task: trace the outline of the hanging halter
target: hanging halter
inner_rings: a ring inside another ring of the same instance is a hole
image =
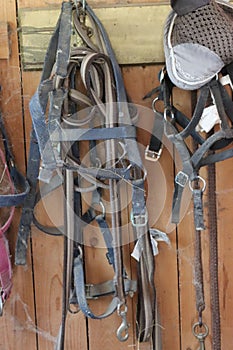
[[[163,137],[168,138],[176,148],[182,163],[182,168],[175,176],[172,212],[172,221],[178,224],[180,220],[180,209],[184,188],[188,185],[193,195],[195,236],[195,275],[196,305],[198,317],[198,322],[193,325],[192,332],[200,344],[200,349],[204,349],[205,338],[209,335],[209,328],[203,321],[202,315],[205,308],[201,246],[201,231],[205,229],[203,214],[203,208],[202,197],[206,187],[206,181],[199,174],[201,167],[208,166],[208,186],[209,207],[210,255],[211,259],[210,274],[211,278],[210,285],[211,302],[213,306],[212,315],[212,342],[213,350],[220,350],[221,344],[220,317],[218,287],[218,265],[215,181],[215,163],[233,157],[233,103],[224,86],[229,84],[232,88],[233,76],[232,72],[233,62],[233,6],[223,1],[189,1],[175,0],[170,2],[173,8],[166,21],[164,32],[164,45],[166,66],[160,74],[160,86],[152,91],[147,97],[154,93],[158,94],[152,103],[152,107],[155,113],[155,121],[154,130],[160,130],[160,135],[156,131],[157,139],[152,135],[145,157],[161,149],[161,142]],[[197,90],[196,104],[191,119],[186,116],[174,106],[174,101],[172,93],[174,87],[192,91]],[[160,113],[157,109],[157,100],[162,100],[164,104],[164,112]],[[190,137],[194,140],[192,144],[186,140]]]

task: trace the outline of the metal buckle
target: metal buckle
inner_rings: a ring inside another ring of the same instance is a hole
[[[134,215],[132,210],[130,216],[130,217],[132,225],[135,227],[142,227],[146,225],[148,221],[148,213],[146,209],[145,214],[135,215]],[[137,223],[137,222],[140,217],[140,220],[141,218],[140,223]]]
[[[185,173],[183,171],[179,171],[175,178],[175,183],[181,186],[181,187],[185,187],[189,179],[189,176]]]
[[[161,155],[163,147],[162,146],[158,152],[157,151],[153,151],[149,149],[149,145],[148,145],[145,150],[145,159],[151,161],[155,162],[158,161]]]

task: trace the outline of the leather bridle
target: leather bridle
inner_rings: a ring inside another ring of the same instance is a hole
[[[95,319],[105,318],[116,311],[122,321],[116,333],[119,340],[124,341],[128,340],[127,303],[127,296],[138,290],[137,329],[139,341],[148,341],[152,339],[155,345],[155,330],[156,298],[154,282],[154,259],[151,241],[155,236],[148,226],[148,215],[146,207],[144,183],[146,174],[137,145],[135,128],[133,121],[136,109],[130,110],[120,69],[106,32],[102,24],[89,6],[70,1],[63,3],[60,17],[48,48],[40,83],[37,91],[30,101],[30,110],[33,124],[27,172],[27,177],[31,185],[30,195],[26,199],[22,214],[16,250],[16,263],[22,265],[26,263],[26,244],[30,231],[30,227],[32,220],[43,232],[51,234],[64,234],[63,314],[56,349],[60,350],[64,349],[66,314],[75,305],[88,317]],[[107,250],[107,261],[113,266],[114,280],[91,286],[85,284],[83,232],[83,228],[95,220],[103,236]],[[138,282],[129,279],[124,263],[122,251],[121,210],[119,186],[122,180],[130,186],[132,199],[130,218],[135,239],[140,247],[140,255],[138,259]],[[34,215],[34,208],[37,203],[53,190],[59,187],[62,182],[65,195],[64,216],[64,227],[52,228],[43,226]],[[112,294],[113,298],[106,311],[99,315],[94,314],[88,304],[88,299],[102,296]],[[83,142],[89,143],[90,167],[82,164],[81,150]],[[83,46],[70,49],[71,30],[75,30],[83,41]],[[92,193],[92,202],[87,211],[83,212],[82,205],[82,196],[87,192]],[[102,195],[107,192],[109,196],[111,215],[105,216]],[[100,142],[106,153],[105,159],[100,163],[96,148]],[[37,195],[37,181],[38,177],[45,184]],[[88,184],[83,188],[82,179]],[[89,37],[91,32],[94,38]]]

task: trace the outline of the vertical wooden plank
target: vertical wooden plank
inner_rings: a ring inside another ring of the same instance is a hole
[[[34,262],[35,290],[36,311],[37,315],[38,341],[38,349],[53,350],[60,326],[62,314],[62,282],[63,260],[63,238],[48,236],[38,230],[32,226],[32,243]],[[86,321],[82,313],[75,315],[68,314],[66,328],[65,348],[72,349],[78,348],[85,350],[87,346],[86,325]],[[22,72],[22,83],[25,118],[26,144],[28,152],[30,142],[31,120],[29,109],[29,103],[30,99],[36,90],[40,80],[41,72]],[[49,198],[46,202],[45,209],[42,204],[38,211],[42,220],[45,224],[50,221],[49,218],[52,213],[51,209],[54,208],[54,199],[57,205],[56,208],[57,212],[62,213],[63,203],[60,197],[55,197]],[[33,1],[29,0],[25,1],[18,0],[18,4],[19,8],[24,7],[37,7],[48,6],[48,3],[41,0]],[[56,3],[61,5],[61,1],[53,1],[53,5]],[[58,223],[63,225],[63,222]]]
[[[28,253],[28,263],[25,269],[14,265],[14,251],[16,238],[20,216],[20,209],[17,207],[13,223],[8,234],[10,246],[10,250],[12,254],[13,276],[13,290],[10,298],[7,302],[4,309],[4,315],[0,320],[0,349],[19,350],[23,348],[28,348],[36,350],[36,334],[32,275],[32,268],[30,256],[30,246]],[[17,36],[16,9],[15,2],[2,0],[1,3],[0,20],[8,24],[9,31],[10,55],[9,59],[0,60],[0,84],[2,88],[0,101],[2,114],[10,140],[12,144],[12,149],[18,169],[23,172],[25,171],[24,137],[23,128],[21,91],[19,58]]]
[[[63,260],[63,239],[60,237],[49,236],[41,232],[32,225],[32,242],[34,262],[35,290],[35,294],[38,334],[38,343],[39,349],[53,349],[60,326],[62,314],[62,282]],[[87,345],[86,340],[86,320],[80,312],[76,315],[68,314],[66,337],[66,347],[69,349],[81,348],[85,350]],[[31,126],[31,119],[28,107],[29,102],[39,83],[41,72],[23,72],[22,78],[22,82],[25,113],[25,125],[27,145],[27,150],[29,146]],[[63,224],[62,218],[62,212],[63,204],[61,196],[54,195],[44,200],[37,210],[40,216],[40,220],[45,224],[49,223],[51,218],[55,220],[59,216],[58,226]],[[56,210],[54,204],[54,203],[56,203]]]
[[[147,180],[148,184],[147,195],[147,206],[149,214],[150,225],[163,231],[168,234],[172,245],[169,247],[164,243],[159,243],[159,255],[155,257],[155,263],[156,267],[155,278],[158,304],[160,315],[160,325],[161,329],[162,345],[164,349],[170,349],[179,350],[179,319],[178,296],[177,271],[176,240],[174,236],[173,227],[170,223],[170,215],[172,195],[173,165],[173,161],[171,157],[171,148],[166,142],[159,162],[155,163],[144,160],[144,164],[147,170]],[[126,67],[123,69],[126,88],[130,97],[135,104],[143,107],[139,107],[140,115],[138,124],[138,140],[141,150],[143,160],[145,148],[149,143],[150,137],[154,121],[154,116],[151,109],[151,99],[143,100],[144,96],[155,87],[159,85],[158,76],[161,66],[156,65],[148,66]],[[152,345],[146,344],[139,344],[137,349],[150,350]]]
[[[10,53],[10,46],[9,39],[8,26],[7,22],[0,22],[0,40],[1,44],[0,49],[0,59],[9,59]]]
[[[196,349],[196,343],[193,335],[192,334],[192,325],[196,320],[195,297],[195,292],[193,283],[194,277],[194,237],[193,214],[190,192],[186,187],[182,199],[182,204],[180,212],[180,222],[177,227],[176,234],[177,243],[178,271],[178,276],[179,282],[178,286],[179,300],[180,326],[180,347],[186,349]],[[191,96],[189,92],[185,92],[175,88],[173,100],[177,109],[182,110],[185,115],[190,116],[191,112]],[[175,153],[174,158],[175,163],[174,176],[182,169],[182,161],[179,157],[179,155]]]
[[[233,202],[232,198],[233,186],[233,180],[231,175],[233,170],[233,164],[232,159],[229,159],[216,165],[217,186],[216,191],[217,196],[218,212],[218,251],[219,257],[218,259],[219,263],[218,267],[219,271],[220,312],[221,316],[221,333],[222,349],[229,347],[233,340],[232,330],[233,324],[232,312],[231,312],[233,305],[233,283],[232,260],[233,241],[232,232],[232,214]]]

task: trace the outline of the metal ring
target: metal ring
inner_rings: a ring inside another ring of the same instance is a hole
[[[194,179],[189,181],[189,187],[192,192],[194,191],[194,188],[192,186],[192,182],[196,180],[202,181],[203,185],[202,188],[202,192],[204,192],[206,188],[206,181],[200,176],[196,176]]]
[[[198,322],[194,324],[192,328],[193,335],[198,339],[201,337],[202,339],[207,337],[208,333],[209,333],[209,329],[207,325],[205,324],[207,323],[202,323],[202,325],[201,328],[199,323],[200,322]],[[198,329],[204,328],[204,333],[202,332],[196,332],[197,327],[198,328],[200,328]]]
[[[167,123],[168,119],[168,115],[169,115],[171,120],[174,120],[175,118],[174,113],[171,106],[167,107],[164,109],[164,119]]]
[[[104,219],[106,211],[104,204],[102,200],[101,199],[98,203],[96,202],[92,203],[91,205],[94,210],[95,210],[95,206],[98,205],[100,205],[102,212],[101,214]]]
[[[68,311],[72,314],[76,314],[80,312],[81,311],[78,305],[74,304],[69,304]],[[74,310],[70,307],[73,306],[74,308]]]
[[[157,113],[158,112],[156,108],[155,107],[156,102],[160,99],[159,98],[158,96],[155,98],[154,99],[152,102],[152,109],[154,113]]]
[[[79,253],[79,257],[82,261],[83,257],[83,250],[81,246],[82,245],[78,245],[77,249],[78,249]]]
[[[104,204],[102,200],[101,199],[99,203],[102,209],[102,214],[104,218],[105,216],[106,210]]]
[[[121,302],[117,305],[117,309],[118,315],[126,314],[128,310],[128,309],[127,305],[123,302]],[[124,306],[124,310],[123,308]]]

